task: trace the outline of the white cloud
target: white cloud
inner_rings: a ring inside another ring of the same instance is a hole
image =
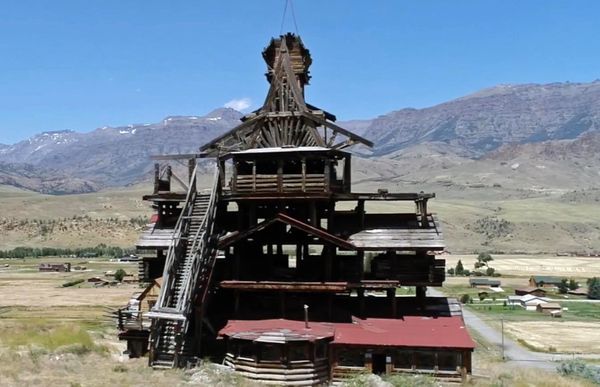
[[[251,106],[252,102],[250,98],[244,97],[245,98],[235,99],[231,100],[224,104],[224,107],[234,109],[238,111],[243,111],[247,109]]]

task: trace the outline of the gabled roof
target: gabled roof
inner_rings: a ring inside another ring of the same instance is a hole
[[[546,284],[559,284],[561,283],[563,278],[555,276],[537,275],[535,275],[531,277],[536,283],[544,282]]]
[[[341,248],[351,250],[355,249],[355,246],[341,238],[338,237],[320,228],[312,226],[308,224],[282,213],[278,213],[275,217],[261,222],[254,226],[246,230],[233,232],[221,238],[219,242],[219,248],[222,249],[240,240],[265,229],[276,222],[287,224],[294,228],[301,230],[333,244]]]

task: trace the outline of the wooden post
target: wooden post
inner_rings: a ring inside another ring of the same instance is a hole
[[[159,189],[160,169],[160,165],[159,163],[155,163],[154,166],[154,194],[158,194]]]
[[[347,155],[344,160],[344,173],[343,180],[344,192],[351,192],[351,156]]]
[[[302,165],[302,192],[306,192],[306,158],[303,157],[301,161]],[[311,204],[315,204],[313,203],[311,202]]]
[[[252,183],[253,183],[252,187],[252,191],[255,192],[256,192],[256,184],[256,161],[253,161],[252,164]]]
[[[330,184],[331,168],[331,164],[330,160],[327,159],[325,162],[324,171],[324,192],[330,192]]]
[[[364,318],[365,316],[365,292],[364,288],[358,288],[357,290],[357,294],[359,302],[359,312],[361,316],[361,318]]]
[[[235,291],[234,289],[234,316],[237,317],[239,312],[239,311],[240,291],[236,289]]]
[[[396,289],[397,288],[390,288],[392,289],[387,289],[387,296],[391,306],[391,316],[392,318],[396,318],[397,310]]]
[[[283,160],[278,160],[277,177],[277,189],[279,193],[282,193],[283,191]]]
[[[356,210],[358,217],[360,227],[363,229],[365,228],[365,201],[363,200],[358,200]]]
[[[196,159],[195,158],[192,158],[188,159],[188,181],[191,181],[193,176],[192,177],[195,167],[196,163]]]
[[[359,264],[358,270],[359,276],[360,281],[364,280],[364,252],[363,250],[359,250],[358,252],[357,250],[357,260]]]
[[[286,296],[285,292],[281,291],[279,292],[280,306],[280,312],[281,318],[285,319],[286,303]]]
[[[313,227],[317,227],[318,226],[317,219],[317,213],[316,204],[314,201],[310,201],[309,203],[310,219],[311,222],[310,223]]]
[[[238,162],[234,162],[233,164],[231,188],[231,190],[233,193],[237,192],[237,175],[239,164]]]

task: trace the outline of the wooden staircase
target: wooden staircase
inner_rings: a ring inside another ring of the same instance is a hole
[[[199,299],[202,309],[206,300],[216,256],[216,245],[213,234],[216,205],[220,191],[218,172],[216,172],[213,189],[210,194],[200,194],[196,192],[195,172],[193,175],[185,205],[176,226],[173,241],[169,248],[163,274],[163,284],[155,307],[146,315],[153,320],[150,338],[150,365],[155,368],[171,368],[180,366],[195,358],[193,338],[188,333],[194,300]]]

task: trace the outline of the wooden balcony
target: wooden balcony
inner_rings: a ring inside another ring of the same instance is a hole
[[[284,193],[320,193],[329,192],[330,188],[324,174],[284,174],[280,175],[276,174],[257,174],[255,175],[238,175],[232,182],[232,193],[237,194]]]

